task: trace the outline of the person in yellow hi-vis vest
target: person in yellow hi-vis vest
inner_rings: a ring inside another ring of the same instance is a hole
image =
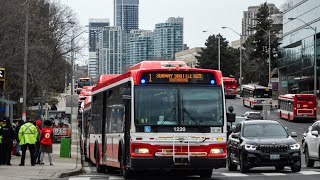
[[[31,166],[35,166],[35,145],[37,141],[38,132],[36,127],[35,126],[31,121],[31,118],[27,116],[26,123],[21,126],[19,132],[18,137],[20,142],[22,154],[21,159],[19,166],[24,166],[25,162],[25,158],[27,147],[28,147],[30,154],[31,162]]]

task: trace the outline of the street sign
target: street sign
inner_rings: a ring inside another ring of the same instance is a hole
[[[5,69],[4,68],[0,68],[0,79],[4,79],[5,77]]]

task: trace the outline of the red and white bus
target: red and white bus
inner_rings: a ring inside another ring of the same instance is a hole
[[[170,170],[180,169],[205,177],[211,177],[213,169],[226,167],[227,116],[229,121],[234,121],[235,117],[233,113],[227,113],[221,72],[214,70],[191,68],[187,67],[185,63],[180,61],[144,61],[130,68],[126,73],[116,76],[98,84],[93,88],[91,100],[86,101],[83,115],[84,119],[84,138],[87,138],[84,150],[87,158],[96,165],[98,172],[119,168],[126,179],[134,175],[135,171]]]
[[[227,77],[223,77],[224,86],[225,94],[226,98],[230,98],[235,99],[237,94],[237,82],[235,78]]]
[[[286,119],[291,121],[298,120],[315,120],[317,115],[317,99],[315,95],[311,94],[287,94],[285,95],[280,95],[278,99],[279,108],[278,111],[278,116],[281,118]]]
[[[261,107],[264,105],[272,105],[272,90],[269,88],[264,86],[253,84],[249,84],[247,85],[243,85],[241,94],[243,98],[243,105],[249,107],[253,109],[257,107],[263,108]]]

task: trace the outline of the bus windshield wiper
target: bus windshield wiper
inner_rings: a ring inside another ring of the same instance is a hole
[[[159,123],[160,125],[160,126],[164,124],[164,123],[167,119],[168,118],[173,114],[174,111],[175,113],[176,107],[175,107],[171,108],[171,109],[167,116],[165,116],[163,120]]]
[[[182,109],[184,113],[188,115],[189,118],[198,126],[202,133],[205,133],[204,129],[203,129],[197,120],[184,108]]]

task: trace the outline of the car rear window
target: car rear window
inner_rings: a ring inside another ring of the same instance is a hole
[[[248,117],[251,118],[256,118],[260,119],[261,118],[261,114],[259,113],[250,113]]]

